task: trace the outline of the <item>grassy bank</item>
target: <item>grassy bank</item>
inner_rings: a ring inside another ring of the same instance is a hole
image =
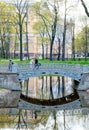
[[[75,61],[71,59],[70,59],[63,61],[61,60],[57,61],[59,60],[54,60],[50,61],[49,59],[45,59],[43,60],[39,59],[39,62],[42,63],[63,63],[72,64],[76,64],[89,65],[89,60],[88,58],[86,62],[85,59],[79,59],[81,60],[76,59]],[[18,64],[23,63],[24,64],[25,63],[29,63],[31,61],[29,60],[25,60],[21,61],[18,59],[12,59],[13,62]],[[8,64],[9,60],[1,59],[0,60],[0,64]]]

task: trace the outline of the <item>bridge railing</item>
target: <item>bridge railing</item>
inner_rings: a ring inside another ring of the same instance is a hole
[[[83,73],[89,72],[89,66],[87,65],[82,65],[76,64],[78,65],[74,64],[69,64],[55,63],[41,63],[41,65],[38,70],[60,70],[58,69],[62,70],[77,71]],[[30,64],[14,64],[12,68],[12,72],[18,72],[30,70],[28,71],[34,71],[37,69],[32,70],[32,67],[31,69]],[[5,72],[10,71],[8,69],[8,65],[0,65],[0,72]]]
[[[8,70],[8,65],[1,64],[0,67],[0,72],[7,72]]]
[[[52,63],[42,63],[40,67],[39,66],[39,70],[56,70],[61,69],[59,70],[63,69],[61,70],[65,69],[63,70],[69,70],[81,72],[83,71],[83,67],[79,65],[71,64],[66,64]],[[30,68],[30,65],[28,64],[24,64],[22,65],[18,65],[17,69],[18,73],[20,71],[27,71],[25,70],[35,71],[35,69]]]

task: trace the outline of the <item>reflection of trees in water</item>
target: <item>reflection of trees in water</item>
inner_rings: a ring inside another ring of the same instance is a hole
[[[60,76],[46,75],[42,75],[42,76],[31,78],[27,79],[29,80],[24,81],[22,90],[22,93],[28,96],[29,96],[41,99],[55,99],[59,98],[64,97],[67,95],[71,95],[69,94],[73,93],[73,88],[75,85],[73,81],[69,78]]]
[[[57,79],[58,85],[58,97],[60,93],[60,78],[59,75]]]
[[[65,95],[65,84],[64,77],[62,77],[62,97],[66,96]]]
[[[57,76],[59,77],[55,76],[43,76],[40,78],[42,81],[41,89],[42,87],[41,92],[40,96],[42,93],[42,99],[43,99],[47,98],[47,94],[49,91],[49,93],[48,99],[52,99],[56,98],[54,97],[54,93],[53,89],[55,88],[59,90],[55,90],[59,92],[55,94],[58,95],[56,97],[59,97],[60,95],[59,96],[60,92],[60,87],[61,83],[60,85],[61,80],[59,79],[62,77]]]
[[[50,99],[54,99],[52,87],[52,76],[50,76]]]
[[[19,130],[22,129],[27,130],[37,128],[38,125],[39,127],[39,123],[43,125],[45,129],[47,127],[48,129],[47,124],[48,124],[49,126],[49,130],[50,128],[50,122],[49,125],[48,122],[48,120],[51,115],[53,117],[50,119],[54,119],[53,126],[54,130],[72,130],[72,128],[74,125],[74,123],[85,128],[86,130],[89,129],[89,115],[85,115],[79,114],[73,111],[77,111],[75,110],[71,110],[67,112],[68,111],[66,110],[62,110],[62,114],[60,111],[38,111],[40,112],[36,111],[33,111],[33,116],[31,116],[32,112],[31,110],[17,110],[19,111],[18,115],[11,115],[9,112],[5,113],[7,112],[3,113],[4,109],[3,108],[1,112],[0,110],[0,128],[5,128],[7,126],[9,128],[15,129],[14,128]],[[37,118],[35,118],[35,112],[36,112],[37,116]],[[75,115],[71,114],[69,113],[75,113]],[[41,129],[40,127],[39,129]],[[67,113],[67,116],[66,114]],[[51,120],[50,121],[51,123]]]
[[[50,112],[44,111],[45,112],[41,111],[31,110],[33,111],[29,110],[19,110],[19,112],[17,122],[15,125],[15,129],[19,130],[22,129],[26,129],[27,130],[35,128],[39,123],[45,124],[44,123],[45,121],[46,123],[46,121],[49,116]],[[32,117],[31,115],[32,113]]]
[[[28,89],[29,85],[28,87],[29,81],[29,79],[27,79],[26,86],[26,96],[28,96]]]
[[[25,118],[24,120],[25,116],[22,114],[25,114],[21,111],[23,110],[19,110],[18,119],[17,124],[16,122],[15,128],[18,130],[26,128],[27,130],[27,124]]]
[[[54,129],[56,130],[57,129],[56,120],[56,111],[53,111],[54,123]]]
[[[57,77],[55,76],[53,77],[53,76],[50,76],[50,99],[54,99],[55,97],[54,97],[54,91],[53,90],[55,88],[55,91],[56,91],[56,96],[58,98],[61,97],[61,95],[62,95],[63,98],[65,96],[65,78],[64,77],[60,77],[59,76]],[[60,88],[62,88],[62,92]],[[62,94],[60,95],[60,94]],[[56,78],[55,77],[56,77]]]
[[[44,76],[42,76],[42,91],[41,89],[42,93],[42,100],[43,98],[44,94],[43,96],[44,92],[43,94],[44,82]]]

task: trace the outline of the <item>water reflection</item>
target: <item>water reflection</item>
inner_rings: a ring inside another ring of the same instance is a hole
[[[7,129],[32,130],[88,130],[89,128],[89,122],[88,124],[89,118],[89,104],[85,101],[87,98],[89,94],[89,93],[85,92],[85,93],[80,91],[79,95],[81,100],[83,99],[87,105],[88,108],[74,109],[74,105],[70,110],[66,110],[66,108],[59,111],[55,108],[55,110],[53,110],[51,109],[49,101],[54,104],[50,104],[55,106],[58,100],[58,104],[63,104],[68,103],[72,101],[72,102],[79,98],[78,93],[77,93],[75,88],[78,86],[78,82],[66,77],[48,76],[39,76],[41,77],[29,78],[28,80],[24,81],[21,83],[22,87],[22,95],[20,91],[14,91],[4,90],[4,94],[2,90],[1,89],[0,96],[0,129]],[[33,101],[39,100],[37,101],[44,101],[39,103],[45,105],[45,101],[49,106],[50,110],[44,110],[41,108],[40,110],[36,110],[35,108],[31,110],[30,108],[26,110],[26,108],[19,108],[19,102],[22,98],[24,99],[26,95],[26,100],[31,97],[32,97]],[[84,103],[84,101],[82,105],[86,105]],[[6,107],[8,108],[4,108],[4,106]],[[3,96],[3,100],[2,98]]]
[[[64,97],[71,94],[75,92],[75,91],[74,87],[75,89],[77,85],[76,86],[75,81],[70,78],[66,77],[52,76],[42,76],[38,77],[30,78],[27,80],[22,82],[22,94],[26,95],[26,96],[35,98],[40,99],[56,99]]]
[[[83,115],[81,110],[73,110],[67,111],[69,110],[55,111],[42,111],[26,110],[17,110],[19,109],[15,110],[14,108],[14,110],[10,108],[11,109],[0,109],[0,129],[16,129],[23,130],[21,129],[30,130],[76,130],[74,129],[79,130],[88,130],[89,128],[89,122],[88,124],[89,119],[89,115]],[[15,111],[17,111],[17,113],[12,113]]]

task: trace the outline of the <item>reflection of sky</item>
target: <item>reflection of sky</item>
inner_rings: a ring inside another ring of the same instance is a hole
[[[86,121],[86,115],[85,117],[80,115],[70,116],[65,116],[65,117],[61,115],[61,117],[58,111],[57,113],[56,116],[56,126],[55,130],[57,129],[58,130],[89,130],[89,125],[87,125],[88,123],[88,118]],[[51,114],[48,119],[46,123],[46,125],[44,125],[40,123],[34,130],[41,130],[39,129],[46,130],[54,130],[55,122],[54,116]],[[65,121],[65,127],[64,124],[64,119]],[[87,117],[89,118],[88,115]]]

